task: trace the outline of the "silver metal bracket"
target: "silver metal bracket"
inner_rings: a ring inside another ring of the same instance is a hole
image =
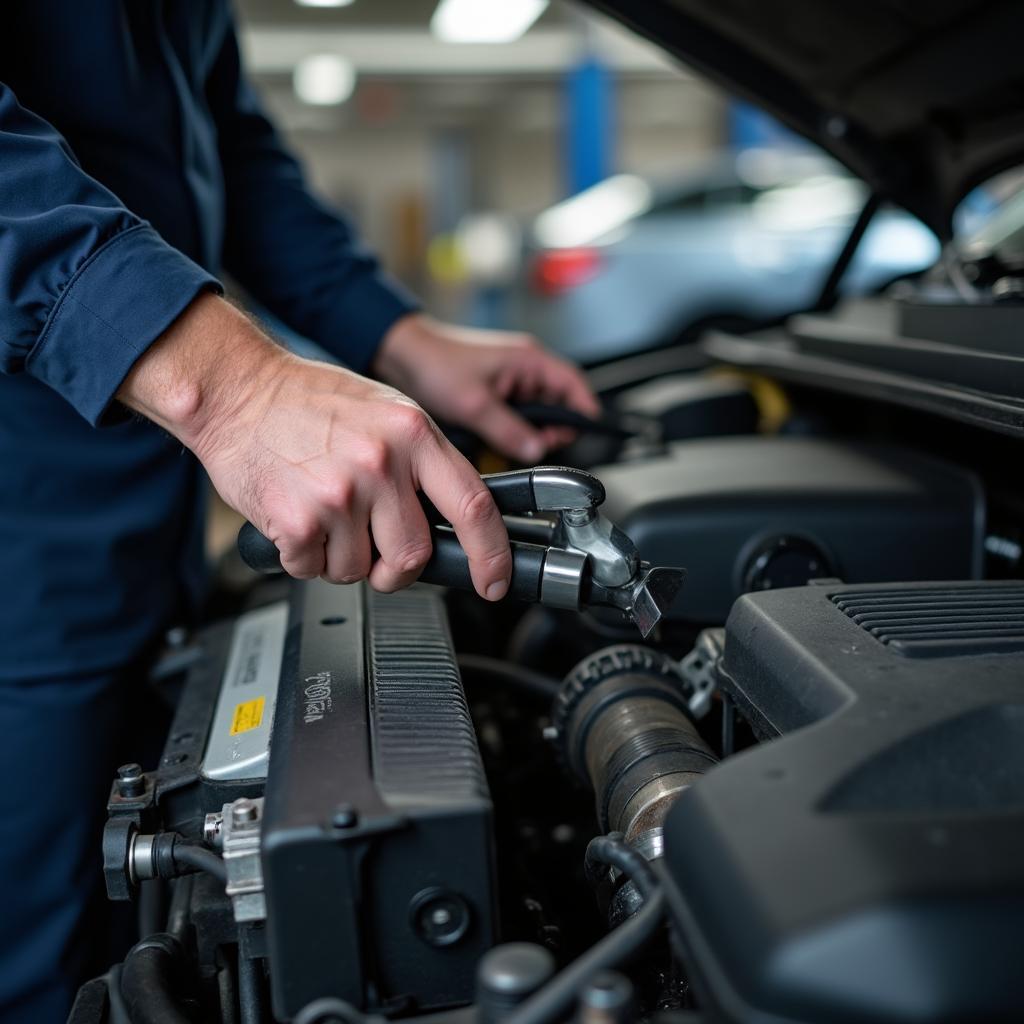
[[[266,908],[260,852],[264,800],[260,798],[254,799],[243,798],[224,805],[220,815],[207,815],[207,830],[218,834],[227,875],[226,893],[231,899],[236,923],[242,923],[266,920]],[[220,817],[219,826],[210,820]]]
[[[718,687],[717,665],[723,653],[725,630],[720,628],[709,628],[700,632],[693,650],[682,659],[680,666],[681,673],[688,686],[688,703],[690,712],[695,719],[703,718],[710,709],[712,699]]]
[[[636,576],[640,561],[638,551],[628,536],[595,509],[566,510],[562,515],[562,532],[569,547],[589,557],[593,579],[607,587],[624,586]]]

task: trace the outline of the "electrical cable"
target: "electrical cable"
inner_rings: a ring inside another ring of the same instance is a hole
[[[458,664],[461,672],[465,675],[487,676],[494,680],[518,689],[549,702],[554,700],[561,686],[561,682],[554,678],[519,665],[483,655],[461,654],[458,658]]]
[[[594,837],[588,845],[585,856],[585,868],[588,879],[595,880],[598,873],[595,866],[602,865],[616,868],[629,878],[645,901],[651,898],[658,887],[658,883],[650,864],[646,858],[632,847],[625,843],[619,833],[612,833],[605,836]]]
[[[208,873],[218,879],[221,883],[226,884],[227,880],[227,872],[222,858],[205,847],[179,841],[174,844],[172,857],[176,866],[190,868]]]

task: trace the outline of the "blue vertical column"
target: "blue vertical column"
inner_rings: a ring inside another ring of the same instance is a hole
[[[603,180],[613,172],[615,164],[614,154],[615,140],[615,84],[613,72],[593,53],[587,53],[579,63],[569,71],[566,82],[566,115],[564,119],[565,140],[566,182],[570,194],[575,194]]]

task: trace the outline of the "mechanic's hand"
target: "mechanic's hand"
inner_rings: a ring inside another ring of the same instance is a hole
[[[431,553],[430,532],[416,492],[422,490],[452,525],[468,555],[474,586],[481,596],[498,601],[508,589],[512,560],[504,523],[479,475],[445,438],[420,406],[391,388],[336,367],[300,359],[278,347],[227,302],[209,294],[196,300],[136,364],[118,394],[119,400],[166,427],[196,453],[223,499],[247,518],[279,548],[283,568],[293,576],[349,583],[365,578],[379,591],[392,591],[415,581]],[[370,531],[381,556],[371,569]]]
[[[578,369],[545,351],[531,335],[464,328],[440,323],[422,314],[412,314],[399,320],[385,337],[372,368],[375,375],[409,395],[442,420],[471,429],[501,453],[527,463],[537,463],[549,449],[569,443],[575,433],[564,427],[534,428],[508,406],[510,400],[561,403],[589,416],[597,416],[601,407]]]

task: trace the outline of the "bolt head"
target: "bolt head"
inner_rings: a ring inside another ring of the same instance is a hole
[[[118,794],[122,797],[129,798],[141,796],[145,791],[145,780],[141,766],[137,763],[128,763],[119,767],[117,771],[118,780],[117,785]]]
[[[244,825],[255,821],[258,815],[258,810],[256,804],[251,800],[243,798],[235,802],[232,807],[232,823],[235,825]]]
[[[468,903],[459,893],[437,887],[432,887],[418,893],[410,903],[409,918],[414,933],[427,944],[438,948],[454,945],[461,941],[469,929],[471,920],[471,912]]]
[[[211,813],[206,816],[204,823],[204,840],[208,845],[219,846],[221,841],[221,834],[223,826],[223,815],[219,813]]]
[[[355,827],[358,823],[358,812],[354,806],[347,804],[341,804],[335,810],[330,822],[333,828],[340,829],[349,829]]]

